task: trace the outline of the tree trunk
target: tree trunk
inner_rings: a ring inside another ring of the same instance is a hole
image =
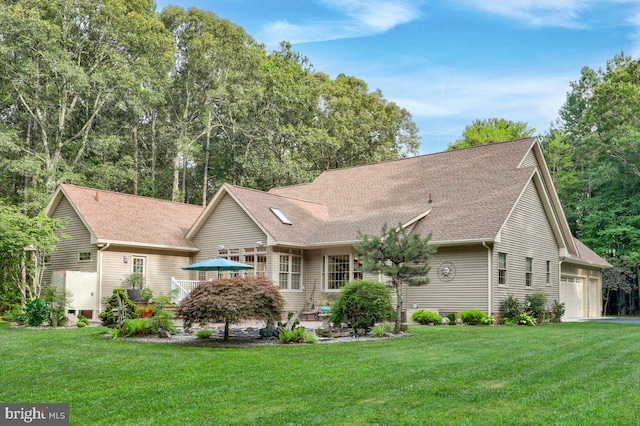
[[[137,126],[132,127],[132,135],[134,147],[134,165],[133,188],[133,195],[138,195],[138,190],[139,168],[139,150]]]
[[[186,154],[183,153],[182,164],[182,186],[181,184],[183,202],[186,203],[188,198],[186,181],[187,167],[188,163]]]
[[[173,171],[173,177],[172,192],[171,201],[176,202],[180,201],[179,198],[179,177],[180,157],[180,153],[176,153],[174,158]]]
[[[401,333],[402,323],[402,308],[403,304],[402,287],[402,283],[394,280],[393,284],[396,289],[396,295],[397,299],[396,304],[396,316],[394,328],[394,334],[398,334]]]
[[[212,123],[212,114],[213,113],[209,112],[207,126],[206,140],[205,147],[205,157],[203,175],[202,200],[202,206],[206,206],[207,202],[208,178],[208,173],[210,150],[210,142]]]
[[[157,114],[152,112],[151,131],[151,176],[152,184],[155,191],[156,185],[156,155],[157,157],[156,148],[156,126]]]
[[[224,338],[223,339],[224,341],[228,341],[229,339],[229,331],[230,325],[228,320],[225,320]]]

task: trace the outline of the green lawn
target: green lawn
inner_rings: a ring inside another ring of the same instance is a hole
[[[412,327],[415,337],[343,344],[244,348],[211,348],[129,343],[100,339],[101,328],[62,330],[17,330],[0,327],[0,402],[70,402],[71,425],[110,425],[321,424],[325,425],[462,424],[640,424],[640,326],[622,324],[572,323],[535,327]]]

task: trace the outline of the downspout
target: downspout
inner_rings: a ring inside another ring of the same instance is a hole
[[[560,286],[561,278],[562,264],[565,260],[566,258],[561,256],[559,261],[558,264],[558,301],[559,303],[562,299],[560,292],[561,292],[561,284]]]
[[[488,250],[488,307],[487,311],[488,316],[492,316],[492,276],[493,278],[492,271],[492,248],[483,241],[481,245]]]
[[[98,257],[97,261],[98,277],[98,315],[102,310],[102,300],[101,296],[102,292],[102,259],[103,251],[109,248],[110,243],[106,243],[106,245],[102,244],[98,244]]]

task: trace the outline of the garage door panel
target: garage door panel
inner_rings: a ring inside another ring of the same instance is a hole
[[[583,286],[584,284],[582,279],[578,278],[562,278],[560,282],[561,289],[560,294],[560,301],[565,304],[565,317],[584,317],[584,310],[583,305],[584,299]]]

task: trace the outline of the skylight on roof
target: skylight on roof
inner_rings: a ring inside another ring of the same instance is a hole
[[[292,225],[292,223],[278,208],[270,207],[270,209],[283,224]]]

